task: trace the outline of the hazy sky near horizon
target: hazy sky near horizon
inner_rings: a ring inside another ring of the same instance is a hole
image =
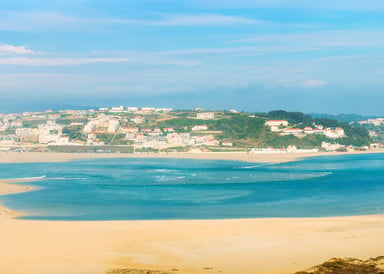
[[[15,1],[1,1],[0,10],[0,112],[27,110],[54,105],[110,106],[114,105],[135,106],[158,106],[180,108],[236,109],[250,111],[266,111],[276,109],[294,110],[306,112],[353,113],[384,115],[384,0],[324,0],[320,1],[298,0],[57,0],[19,0]]]

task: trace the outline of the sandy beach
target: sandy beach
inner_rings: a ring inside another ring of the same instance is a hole
[[[130,268],[159,270],[176,273],[291,273],[311,267],[333,257],[355,257],[363,259],[384,255],[384,216],[363,216],[324,218],[289,218],[218,220],[139,221],[73,222],[35,221],[11,219],[21,214],[1,206],[0,211],[0,273],[102,273],[109,268]],[[292,154],[257,154],[235,153],[228,154],[216,153],[159,155],[161,157],[177,158],[218,159],[263,162],[280,162],[291,161],[310,156],[332,155],[330,153]],[[76,159],[114,157],[160,157],[152,154],[129,155],[119,154],[93,154],[27,153],[0,153],[0,162],[29,162],[66,161]],[[32,190],[30,187],[21,185],[22,181],[2,180],[0,184],[0,195]]]
[[[177,269],[174,273],[290,273],[308,268],[332,257],[351,257],[368,258],[384,254],[384,216],[362,216],[353,217],[302,219],[259,219],[180,221],[134,221],[112,222],[54,222],[44,221],[2,220],[0,224],[0,265],[1,273],[102,273],[105,269],[118,268],[130,268],[169,271]]]
[[[133,154],[123,153],[65,153],[43,152],[0,152],[0,163],[40,162],[57,162],[81,159],[112,158],[168,158],[191,159],[222,160],[231,160],[251,162],[269,162],[274,163],[294,161],[300,159],[309,157],[326,156],[348,154],[384,153],[384,150],[377,150],[373,151],[338,152],[325,152],[303,153],[271,153],[249,154],[245,152],[211,152],[159,153],[137,153]]]
[[[34,188],[30,186],[26,185],[16,184],[17,183],[30,182],[35,180],[30,180],[8,179],[0,179],[0,195],[4,195],[18,193],[30,191],[34,190]],[[14,218],[19,217],[24,215],[24,214],[20,212],[14,211],[1,205],[0,206],[0,219],[9,218]]]

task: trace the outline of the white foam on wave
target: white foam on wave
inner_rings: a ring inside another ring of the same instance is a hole
[[[254,169],[262,167],[276,165],[273,163],[267,163],[265,164],[253,165],[240,167],[240,169]]]
[[[158,175],[154,177],[156,178],[155,181],[158,182],[163,182],[161,183],[165,182],[176,181],[181,180],[187,178],[184,176],[180,176],[174,177],[162,175]]]
[[[16,178],[12,178],[0,179],[2,180],[17,181],[21,180],[23,181],[27,181],[32,180],[30,181],[42,180],[46,178],[46,175],[42,175],[44,176],[32,177],[28,177]]]
[[[82,177],[56,177],[54,178],[50,178],[46,180],[85,180],[88,178]]]
[[[152,172],[157,172],[166,173],[170,173],[175,172],[175,170],[169,169],[156,169],[154,170],[149,171]]]

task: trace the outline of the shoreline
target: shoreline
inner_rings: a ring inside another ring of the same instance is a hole
[[[0,261],[0,269],[5,273],[27,274],[32,273],[102,273],[107,270],[120,268],[158,270],[173,273],[251,273],[276,274],[291,273],[307,269],[333,257],[356,257],[362,260],[383,255],[384,237],[384,215],[376,215],[306,218],[272,218],[193,220],[95,221],[35,221],[13,219],[23,214],[8,209],[0,205],[0,241],[4,247]],[[367,153],[323,153],[297,154],[271,155],[227,154],[223,157],[222,153],[206,154],[176,154],[160,155],[166,158],[216,159],[258,162],[262,158],[267,162],[287,162],[309,157]],[[92,154],[34,153],[2,153],[10,155],[7,159],[0,157],[2,163],[66,161],[79,159],[128,157],[133,158],[160,158],[155,154],[126,155],[118,154]],[[34,187],[15,184],[32,182],[33,178],[0,180],[0,195],[34,190]]]
[[[41,179],[33,178],[26,178],[24,179],[0,179],[0,196],[21,193],[25,192],[34,191],[36,188],[32,186],[18,184],[21,183],[27,183],[39,180]],[[6,207],[0,204],[0,219],[21,217],[25,215],[23,212],[19,212]]]
[[[68,153],[46,152],[0,152],[0,163],[21,163],[44,162],[61,162],[77,160],[92,159],[125,158],[158,158],[181,159],[215,160],[228,160],[249,162],[272,163],[281,163],[295,161],[302,159],[323,156],[346,155],[384,153],[384,150],[374,150],[370,151],[338,152],[324,152],[302,153],[258,153],[234,152],[188,152],[156,153],[136,153],[132,154],[126,153]]]

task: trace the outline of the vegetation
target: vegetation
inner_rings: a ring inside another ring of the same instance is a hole
[[[222,112],[216,113],[216,120],[207,120],[191,119],[194,115],[190,112],[184,112],[173,114],[172,118],[159,121],[154,125],[162,128],[167,127],[174,128],[176,132],[189,132],[194,125],[207,125],[210,131],[217,131],[209,134],[213,134],[219,140],[226,140],[235,141],[237,147],[261,146],[284,147],[291,145],[295,145],[299,148],[311,148],[320,146],[323,141],[334,143],[335,140],[327,138],[323,135],[308,135],[301,138],[291,135],[281,136],[277,133],[269,131],[269,128],[264,126],[266,120],[287,120],[292,127],[299,128],[312,127],[319,124],[330,128],[342,127],[345,131],[347,137],[338,139],[336,141],[343,145],[363,146],[369,144],[371,140],[366,129],[358,124],[351,124],[327,118],[318,118],[314,119],[309,115],[304,114],[300,112],[289,112],[282,110],[278,110],[265,113],[258,113],[254,116],[247,113],[238,113]],[[204,133],[196,132],[199,136]]]
[[[301,271],[294,274],[382,274],[384,269],[383,270],[384,257],[381,256],[376,258],[370,259],[366,261],[358,260],[359,259],[345,258],[347,259],[334,258],[320,265],[314,267],[309,270],[305,271]]]
[[[360,147],[368,145],[373,142],[383,142],[384,126],[375,128],[371,125],[361,125],[357,123],[344,122],[328,118],[333,116],[322,117],[318,116],[314,118],[309,115],[299,112],[290,112],[282,110],[276,110],[265,113],[251,113],[223,111],[215,111],[215,119],[210,120],[196,119],[196,111],[190,110],[172,112],[160,114],[156,113],[143,115],[145,121],[136,125],[131,119],[139,115],[134,113],[104,113],[106,119],[114,118],[119,119],[121,127],[138,127],[139,131],[143,129],[166,128],[173,128],[176,133],[191,133],[191,136],[213,136],[206,139],[215,139],[222,142],[228,141],[233,143],[233,147],[221,147],[228,150],[239,149],[244,149],[252,147],[270,147],[282,148],[292,144],[299,148],[309,148],[320,147],[322,142],[335,143]],[[307,127],[313,128],[317,125],[322,125],[326,128],[343,128],[347,137],[333,139],[321,134],[303,134],[282,136],[281,132],[273,132],[265,124],[265,120],[288,120],[289,127],[303,129]],[[72,115],[65,114],[55,121],[59,124],[64,125],[63,134],[76,143],[84,144],[88,136],[82,131],[89,118],[96,117],[96,114],[86,115],[73,119]],[[107,145],[133,145],[135,141],[126,139],[124,134],[118,134],[107,133],[105,123],[102,128],[98,128],[95,132],[95,141],[102,142]],[[35,119],[22,119],[23,127],[36,128],[40,124],[45,124],[47,120]],[[192,131],[193,126],[204,125],[208,127],[208,131]],[[379,137],[370,137],[367,131],[373,129],[379,133]],[[15,128],[10,128],[0,134],[15,134]],[[183,151],[190,148],[170,148],[169,151]],[[72,121],[81,122],[81,126],[71,125]],[[160,141],[165,140],[165,135],[159,137]],[[211,147],[210,150],[215,150],[219,147]]]
[[[63,134],[67,135],[70,139],[75,140],[79,140],[84,141],[86,140],[86,136],[82,133],[82,126],[67,126],[63,128]]]
[[[23,120],[23,127],[28,128],[38,128],[38,125],[41,124],[45,123],[47,121],[45,120]]]
[[[278,120],[286,120],[291,124],[302,124],[306,126],[310,126],[313,122],[313,120],[311,116],[310,115],[306,115],[300,112],[289,112],[282,110],[278,110],[274,111],[270,111],[265,117],[269,119]]]

